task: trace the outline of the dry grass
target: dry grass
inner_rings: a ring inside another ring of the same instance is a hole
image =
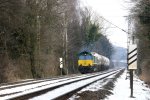
[[[76,99],[77,100],[101,100],[105,98],[107,94],[108,95],[113,94],[111,92],[107,90],[102,90],[102,89],[98,91],[86,91],[79,94],[77,95],[81,97]]]
[[[140,75],[140,79],[146,82],[146,83],[150,83],[150,60],[144,60],[142,64],[141,63],[142,70],[142,74]]]

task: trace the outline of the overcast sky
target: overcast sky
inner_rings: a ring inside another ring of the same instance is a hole
[[[105,17],[104,18],[108,20],[122,29],[127,30],[125,31],[129,30],[127,28],[127,23],[128,23],[125,17],[126,16],[128,15],[128,7],[127,9],[128,3],[125,2],[125,0],[80,0],[82,4],[80,5],[82,6],[86,6],[90,7],[97,13],[101,16]],[[108,38],[110,39],[111,43],[112,43],[118,46],[125,47],[126,49],[127,45],[127,33],[124,32],[117,28],[111,28],[107,30],[107,34],[106,32]],[[110,27],[114,27],[113,25]]]

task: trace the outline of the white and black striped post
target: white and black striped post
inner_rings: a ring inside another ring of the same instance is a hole
[[[63,58],[59,58],[60,62],[60,66],[61,74],[62,76],[63,66]]]
[[[133,72],[136,68],[137,70],[137,48],[136,44],[131,44],[133,45],[129,45],[128,48],[128,60],[127,58],[128,62],[128,68],[130,71],[130,83],[131,93],[131,97],[133,97]]]
[[[128,60],[127,58],[128,62],[128,69],[134,69],[132,70],[137,69],[137,48],[136,44],[131,44],[133,45],[129,45],[128,52]]]

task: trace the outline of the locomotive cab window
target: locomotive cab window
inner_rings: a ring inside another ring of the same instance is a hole
[[[79,56],[79,59],[82,60],[92,60],[92,56],[90,55],[86,55],[88,54]]]

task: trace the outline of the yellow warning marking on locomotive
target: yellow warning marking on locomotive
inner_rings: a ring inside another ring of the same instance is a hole
[[[78,60],[78,66],[88,66],[86,67],[90,66],[93,66],[93,60]]]

